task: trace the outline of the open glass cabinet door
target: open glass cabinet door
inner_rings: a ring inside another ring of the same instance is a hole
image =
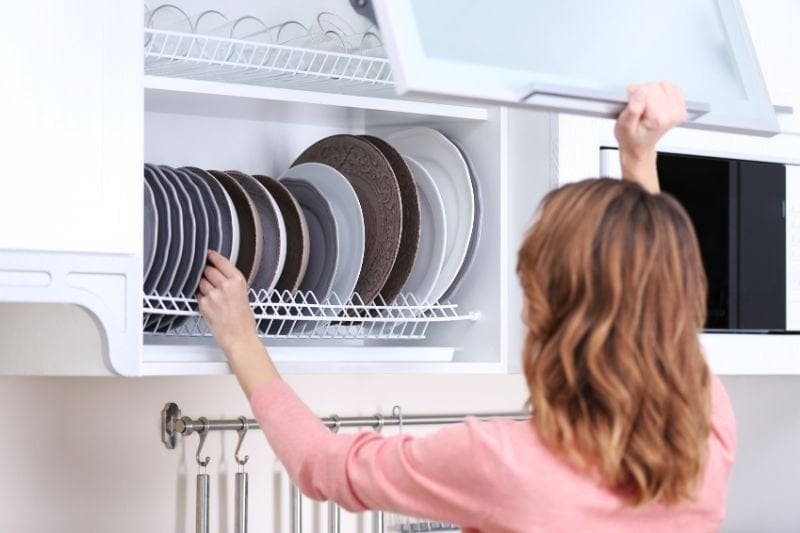
[[[616,116],[625,104],[628,84],[667,79],[681,86],[688,101],[689,127],[770,136],[780,130],[738,0],[675,0],[668,2],[642,2],[638,0],[610,0],[602,2],[571,0],[372,0],[399,90],[404,94],[444,96],[608,117]]]

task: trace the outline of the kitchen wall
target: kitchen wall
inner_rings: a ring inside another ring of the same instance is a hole
[[[159,412],[165,402],[174,400],[190,416],[233,417],[249,411],[233,377],[120,379],[116,378],[0,378],[0,533],[36,533],[69,532],[93,533],[190,532],[194,530],[194,477],[198,469],[194,461],[197,439],[193,436],[175,450],[165,450],[159,439]],[[800,377],[732,377],[725,380],[738,417],[740,448],[729,494],[726,532],[800,532],[800,516],[796,488],[800,473],[800,408]],[[318,414],[372,414],[379,410],[387,414],[397,402],[408,412],[512,410],[524,402],[524,387],[520,376],[375,376],[293,376],[288,378]],[[248,436],[243,451],[252,457],[247,467],[251,477],[251,531],[288,532],[288,486],[260,433]],[[212,456],[212,532],[231,531],[235,435],[210,435],[204,454]],[[325,532],[326,508],[307,504],[306,531]],[[368,517],[344,518],[344,532],[370,532]]]

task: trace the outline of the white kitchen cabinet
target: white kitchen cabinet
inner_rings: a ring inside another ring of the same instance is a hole
[[[141,20],[141,7],[134,2],[108,2],[97,0],[76,3],[57,0],[13,3],[3,6],[8,28],[3,32],[0,61],[4,73],[2,113],[5,132],[2,154],[3,192],[0,196],[0,302],[30,302],[55,304],[52,308],[38,307],[43,317],[52,312],[60,316],[59,305],[73,304],[90,313],[102,328],[107,359],[97,365],[127,373],[137,371],[129,362],[138,360],[138,343],[141,231],[141,206],[132,200],[140,195],[139,170],[142,154],[141,32],[133,22]],[[6,347],[0,339],[0,361],[8,361],[9,368],[23,368],[30,355]],[[3,306],[4,328],[18,315],[12,308]],[[51,367],[39,354],[34,354],[37,372]],[[64,368],[57,353],[52,354],[53,366]],[[52,328],[46,335],[58,335]]]
[[[516,249],[541,196],[559,180],[598,174],[599,156],[591,133],[606,122],[493,105],[392,97],[393,83],[369,67],[389,68],[383,60],[360,64],[362,79],[348,81],[351,71],[339,71],[333,80],[285,69],[279,83],[261,82],[274,72],[257,63],[256,49],[242,48],[236,58],[209,59],[209,47],[222,41],[151,29],[142,40],[143,5],[132,2],[90,2],[68,8],[51,0],[43,3],[53,11],[50,23],[21,16],[13,34],[39,53],[42,67],[59,62],[62,80],[31,67],[30,57],[3,57],[3,63],[19,75],[12,124],[22,132],[8,161],[30,179],[13,181],[14,202],[2,197],[13,215],[3,211],[0,239],[0,324],[0,374],[76,374],[173,375],[229,372],[223,356],[208,337],[142,335],[142,164],[146,162],[280,174],[309,143],[333,133],[369,133],[380,135],[411,125],[426,125],[441,130],[466,150],[481,185],[483,218],[479,252],[462,288],[453,297],[460,320],[429,324],[424,338],[269,340],[271,352],[284,372],[412,372],[489,373],[515,371],[522,338],[520,293],[515,275]],[[250,14],[286,20],[313,16],[323,8],[349,14],[348,4],[237,1],[223,4],[211,1],[178,3],[193,14],[215,6],[233,17]],[[781,153],[789,149],[780,136],[769,140],[734,135],[742,149]],[[169,51],[168,39],[173,39],[174,50],[197,45],[191,63]],[[34,339],[31,317],[40,317],[47,340]],[[31,121],[53,124],[46,134],[37,136]],[[61,345],[52,341],[59,329],[72,332]],[[90,326],[82,312],[88,312],[97,328],[96,336],[89,335]],[[47,166],[30,164],[34,155],[54,162]],[[702,131],[681,131],[678,135],[701,139]],[[363,31],[367,24],[353,16],[349,22]],[[38,50],[44,38],[50,53]]]

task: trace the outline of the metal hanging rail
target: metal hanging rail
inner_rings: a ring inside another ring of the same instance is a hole
[[[328,429],[351,428],[368,428],[378,431],[385,427],[450,425],[463,422],[467,418],[476,418],[481,420],[500,419],[521,421],[529,419],[530,414],[519,412],[499,412],[495,413],[465,414],[454,414],[386,415],[378,414],[371,416],[339,417],[335,415],[320,420]],[[211,431],[237,431],[243,429],[245,423],[243,418],[220,419],[194,418],[183,416],[177,404],[168,402],[161,413],[162,441],[167,449],[174,449],[180,436],[188,436],[195,432],[204,433]],[[256,419],[246,419],[247,426],[251,429],[260,428]]]

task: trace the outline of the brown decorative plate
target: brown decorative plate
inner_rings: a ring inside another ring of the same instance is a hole
[[[398,254],[401,239],[403,219],[401,194],[397,179],[388,160],[375,145],[355,135],[335,135],[321,140],[305,150],[292,165],[315,162],[331,166],[343,174],[352,185],[362,207],[366,232],[364,262],[355,290],[365,303],[372,302],[383,288],[391,272]]]
[[[263,242],[261,221],[257,209],[244,189],[236,179],[224,172],[216,170],[208,170],[210,174],[217,179],[232,199],[240,227],[240,241],[239,252],[236,266],[242,273],[246,279],[249,286],[253,283],[260,268],[262,253]]]
[[[398,255],[391,272],[380,294],[383,301],[388,304],[392,303],[397,297],[406,283],[414,265],[419,247],[420,235],[420,200],[416,182],[408,166],[403,157],[397,150],[384,140],[377,137],[366,135],[359,136],[366,140],[379,149],[389,162],[397,179],[401,195],[402,209],[402,231]]]
[[[307,269],[309,254],[309,235],[307,223],[301,207],[286,187],[274,178],[262,175],[252,175],[256,180],[267,189],[277,203],[285,223],[287,246],[284,267],[275,287],[276,290],[293,292],[298,289]]]

